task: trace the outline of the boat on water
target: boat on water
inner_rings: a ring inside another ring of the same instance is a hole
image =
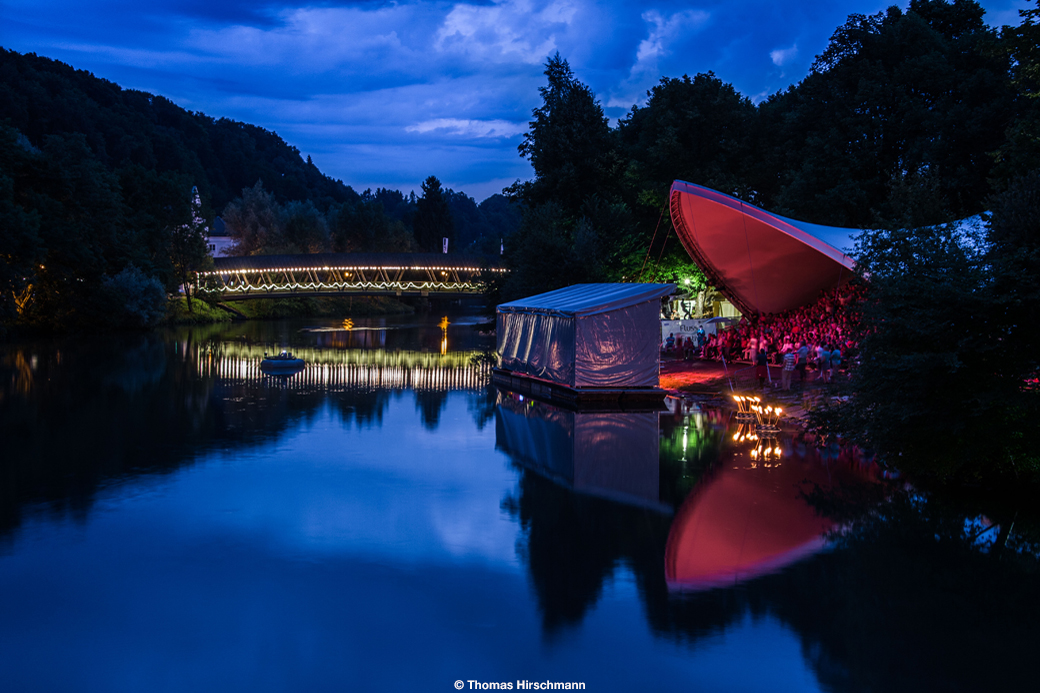
[[[272,356],[266,354],[259,367],[264,373],[272,375],[293,375],[303,370],[305,366],[304,360],[297,357],[287,350],[282,350],[279,354]]]

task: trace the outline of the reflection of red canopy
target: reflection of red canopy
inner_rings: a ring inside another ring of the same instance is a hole
[[[801,494],[803,481],[811,481],[826,487],[833,483],[828,469],[815,460],[781,459],[780,466],[767,468],[746,458],[734,457],[726,469],[722,469],[686,500],[672,524],[666,550],[666,578],[670,587],[684,589],[704,589],[731,584],[776,570],[816,551],[823,546],[823,534],[834,525],[829,521],[817,515]]]
[[[676,180],[671,187],[670,202],[672,219],[678,235],[686,250],[709,277],[709,281],[744,313],[777,313],[804,305],[817,299],[821,291],[841,285],[851,279],[852,260],[841,251],[851,246],[850,236],[855,230],[815,225],[780,217],[719,192]]]

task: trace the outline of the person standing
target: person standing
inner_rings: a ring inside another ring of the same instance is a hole
[[[797,358],[796,369],[798,370],[800,378],[800,385],[804,387],[809,350],[808,345],[796,341],[796,352]]]
[[[755,360],[756,366],[756,374],[758,378],[760,388],[764,388],[766,379],[768,374],[768,362],[765,349],[760,349]]]
[[[789,391],[791,387],[791,382],[795,366],[796,357],[794,352],[790,350],[783,354],[782,381],[782,387],[784,391]]]

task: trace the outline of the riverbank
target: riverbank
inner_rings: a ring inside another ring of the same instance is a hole
[[[185,297],[179,295],[168,302],[167,313],[163,323],[167,325],[184,325],[229,322],[237,320],[264,320],[303,317],[331,317],[397,315],[407,315],[415,313],[415,308],[392,297],[301,298],[262,299],[215,304],[193,298],[189,312]]]
[[[779,405],[784,409],[786,419],[803,423],[808,411],[817,406],[823,394],[818,372],[807,371],[805,384],[800,383],[796,372],[789,392],[779,388],[782,371],[781,366],[770,366],[768,379],[764,388],[759,387],[754,367],[746,363],[724,364],[720,361],[703,359],[684,360],[665,355],[661,363],[660,387],[676,396],[694,396],[699,398],[723,400],[732,406],[732,394],[757,395],[771,405]]]

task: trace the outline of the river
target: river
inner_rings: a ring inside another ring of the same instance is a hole
[[[885,480],[868,455],[833,444],[820,447],[793,429],[765,438],[727,411],[673,398],[662,412],[571,412],[493,388],[478,355],[493,339],[479,334],[475,315],[238,323],[127,335],[0,345],[0,680],[8,691],[236,691],[457,690],[486,690],[487,683],[572,682],[594,691],[783,691],[1020,690],[1036,688],[1034,660],[1040,640],[1035,510],[987,508],[925,496],[900,480]],[[289,379],[264,376],[257,366],[264,353],[285,346],[307,359],[307,370]]]

